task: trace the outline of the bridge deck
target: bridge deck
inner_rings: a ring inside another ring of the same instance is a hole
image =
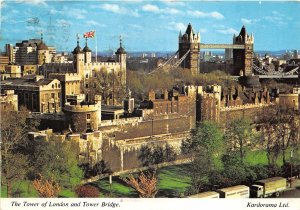
[[[240,45],[226,44],[202,44],[201,42],[200,47],[200,49],[245,49],[245,46],[244,45]]]
[[[265,79],[274,78],[285,78],[283,79],[292,78],[298,78],[298,75],[259,75],[259,78],[263,78],[261,79],[267,78]]]

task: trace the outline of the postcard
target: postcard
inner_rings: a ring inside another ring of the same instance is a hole
[[[284,209],[299,210],[300,202],[300,32],[300,1],[224,1],[150,0],[0,0],[0,39],[1,119],[1,210],[78,209],[182,209],[186,208],[197,209]]]

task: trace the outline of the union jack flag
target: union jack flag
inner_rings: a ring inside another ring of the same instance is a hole
[[[94,38],[95,35],[95,31],[90,31],[85,33],[84,33],[83,37],[86,38]]]

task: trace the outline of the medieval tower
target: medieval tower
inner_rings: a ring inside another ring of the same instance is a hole
[[[77,45],[72,52],[73,56],[73,61],[74,69],[76,70],[76,74],[77,73],[83,77],[84,62],[85,58],[84,60],[85,56],[84,53],[79,45],[79,37],[77,37]]]
[[[200,33],[196,34],[194,32],[192,27],[190,23],[189,24],[186,31],[182,36],[181,32],[180,31],[179,38],[179,59],[183,57],[187,53],[188,53],[186,57],[181,64],[181,67],[184,68],[189,69],[193,75],[200,73]]]
[[[115,53],[116,57],[116,63],[117,61],[120,65],[120,70],[122,85],[126,87],[126,60],[127,54],[125,50],[122,45],[122,37],[120,37],[120,46]]]
[[[245,26],[243,26],[238,36],[234,35],[233,38],[233,44],[240,45],[244,45],[244,49],[233,49],[233,55],[234,71],[234,75],[239,76],[250,76],[252,75],[252,71],[253,53],[254,38],[253,34],[249,35],[248,35],[246,31]]]
[[[87,44],[87,37],[86,39],[86,44],[84,48],[83,47],[84,58],[84,62],[85,64],[93,62],[92,61],[92,49],[91,51]]]

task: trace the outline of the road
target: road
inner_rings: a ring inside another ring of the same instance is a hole
[[[286,191],[278,197],[281,198],[300,198],[300,187],[296,187],[298,188],[292,190]]]

